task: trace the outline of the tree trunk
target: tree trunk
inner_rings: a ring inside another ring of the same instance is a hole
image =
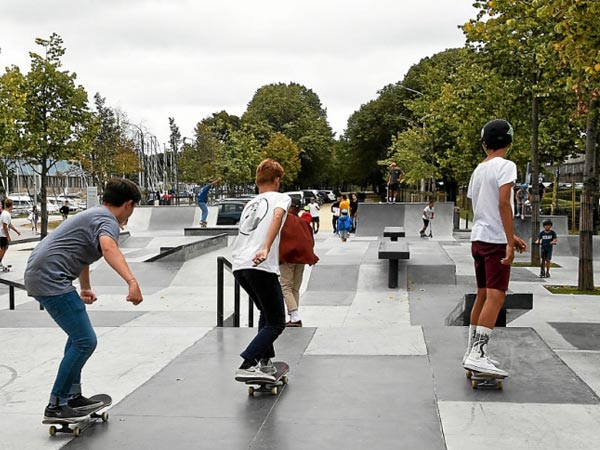
[[[598,116],[600,103],[598,99],[593,98],[590,102],[586,127],[586,145],[583,192],[581,196],[580,223],[579,263],[578,278],[578,289],[583,290],[594,290],[593,261],[593,198],[597,187],[596,168],[596,148]]]
[[[41,182],[40,190],[41,200],[41,231],[40,236],[42,240],[47,234],[48,226],[47,198],[47,177],[48,169],[46,165],[47,163],[45,159],[42,159],[41,164],[41,170],[40,174]]]
[[[540,230],[540,219],[539,215],[540,207],[539,184],[539,150],[538,146],[539,124],[539,100],[534,89],[532,97],[532,125],[531,148],[531,183],[532,187],[531,198],[531,241],[530,245],[531,251],[531,265],[536,267],[539,263],[540,257],[540,250],[539,246],[534,244],[538,237]],[[535,85],[535,76],[534,78],[534,87]]]

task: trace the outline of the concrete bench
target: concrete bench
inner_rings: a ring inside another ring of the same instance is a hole
[[[521,310],[525,311],[532,310],[533,306],[533,293],[514,293],[510,291],[507,293],[505,302],[498,316],[495,327],[505,327],[507,323],[507,310]],[[463,322],[465,326],[470,326],[470,319],[471,311],[474,305],[476,294],[472,293],[466,293],[464,299]]]
[[[405,231],[404,227],[393,227],[389,226],[384,228],[383,236],[386,237],[390,237],[392,242],[393,241],[398,241],[398,237],[405,237]]]
[[[385,259],[389,260],[388,285],[389,288],[398,288],[398,260],[402,259],[405,260],[410,258],[410,253],[408,247],[408,243],[404,241],[400,242],[396,241],[382,241],[379,246],[378,257],[380,259]]]

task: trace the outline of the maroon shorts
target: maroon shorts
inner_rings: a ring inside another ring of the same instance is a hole
[[[486,288],[507,291],[510,277],[510,266],[501,264],[501,260],[505,257],[506,251],[506,244],[498,244],[476,241],[472,243],[472,255],[474,259],[475,272],[478,288]]]

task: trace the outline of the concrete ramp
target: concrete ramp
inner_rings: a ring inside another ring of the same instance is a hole
[[[554,223],[552,228],[559,236],[564,235],[568,235],[568,220],[567,216],[560,216],[540,215],[540,221],[539,231],[543,230],[542,224],[545,219],[549,219]],[[521,219],[517,216],[514,217],[514,233],[518,236],[528,241],[531,239],[531,217],[525,217],[525,219]]]
[[[133,232],[180,231],[183,236],[184,229],[198,226],[201,215],[201,211],[196,205],[183,205],[179,206],[140,206],[135,208],[133,213],[128,222],[126,229]],[[216,223],[218,212],[217,206],[209,206],[208,226],[214,227]]]
[[[405,228],[406,236],[419,236],[419,231],[422,227],[422,211],[427,205],[427,203],[359,203],[359,215],[356,236],[382,236],[384,227],[389,226],[402,226]],[[440,202],[435,204],[435,218],[432,222],[433,230],[433,236],[436,238],[452,238],[454,206],[453,202]]]

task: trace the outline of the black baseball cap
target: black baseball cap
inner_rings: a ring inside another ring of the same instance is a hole
[[[482,142],[488,149],[493,150],[502,149],[509,146],[513,141],[514,130],[509,122],[503,119],[496,119],[487,123],[481,130],[481,138]]]

